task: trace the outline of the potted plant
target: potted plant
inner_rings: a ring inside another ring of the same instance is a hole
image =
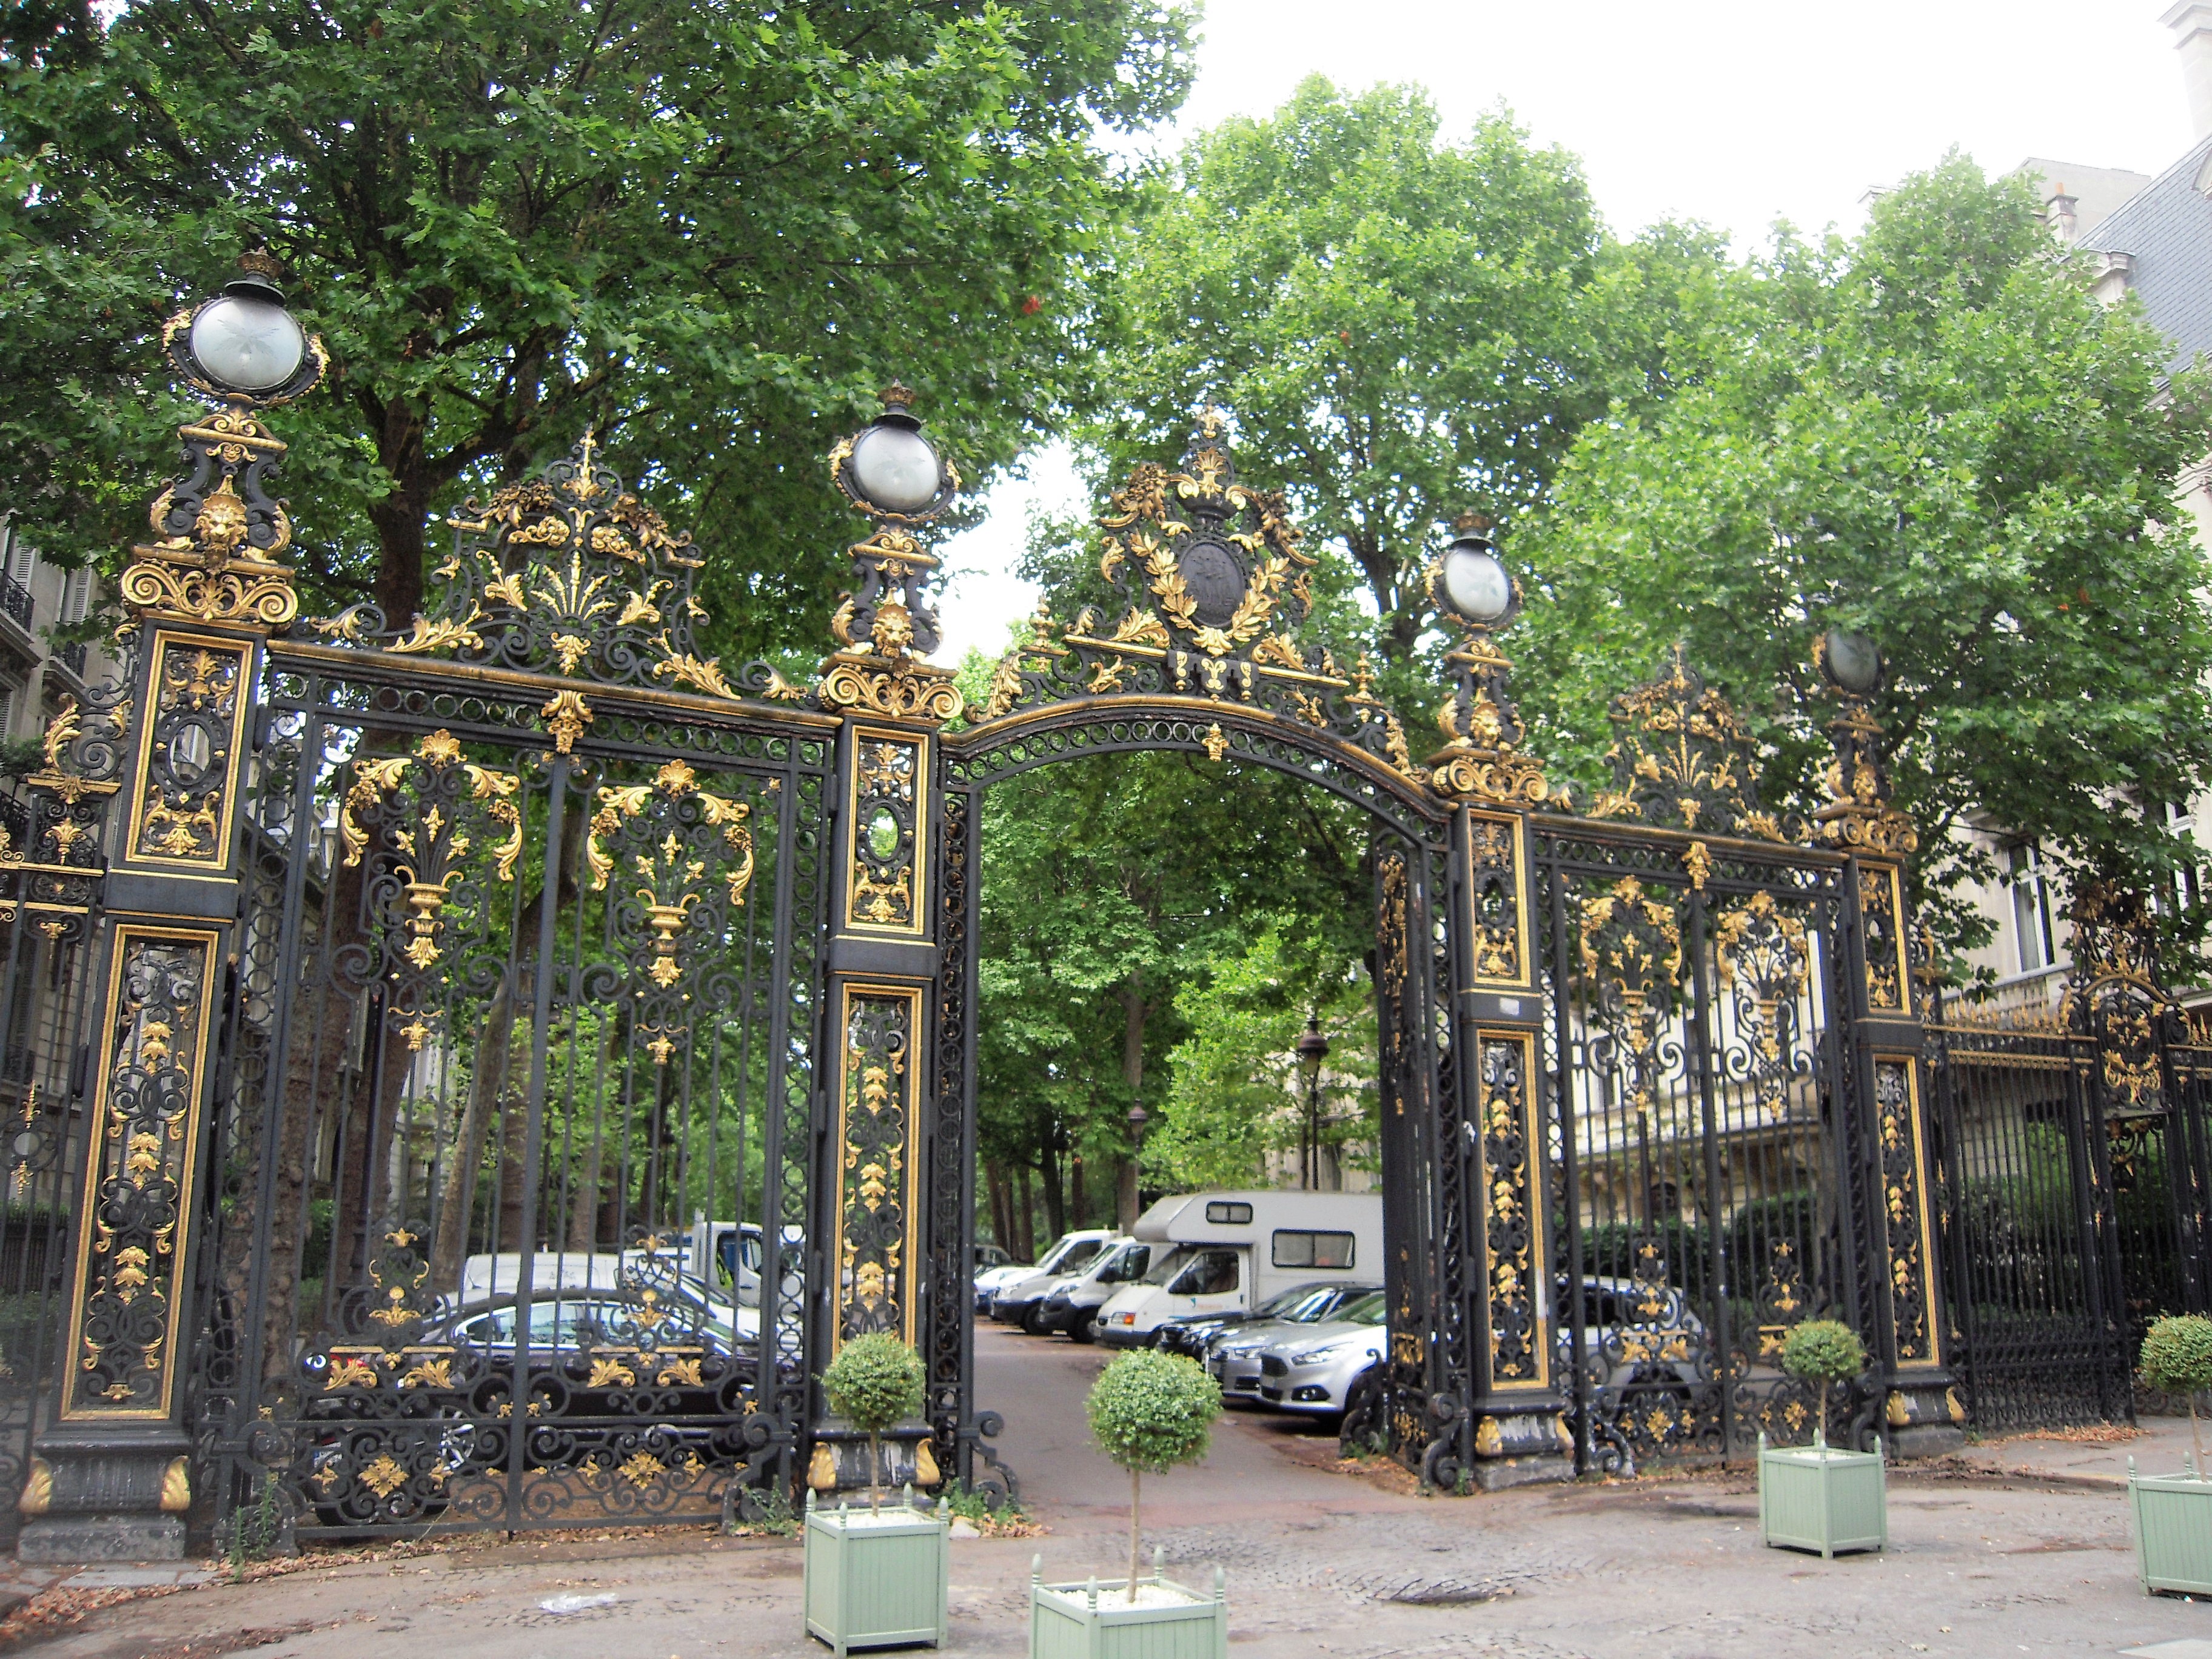
[[[1831,1448],[1826,1436],[1831,1384],[1857,1375],[1866,1365],[1864,1348],[1856,1334],[1838,1321],[1803,1322],[1789,1334],[1779,1358],[1784,1371],[1818,1389],[1820,1405],[1812,1447],[1770,1447],[1760,1435],[1758,1468],[1761,1540],[1766,1546],[1816,1550],[1826,1559],[1838,1551],[1881,1549],[1887,1543],[1885,1468],[1881,1455]]]
[[[2179,1475],[2140,1476],[2129,1459],[2130,1502],[2137,1536],[2139,1577],[2146,1591],[2173,1591],[2212,1595],[2212,1481],[2208,1481],[2196,1402],[2197,1392],[2212,1387],[2212,1321],[2198,1316],[2171,1316],[2156,1320],[2147,1331],[2139,1354],[2143,1381],[2154,1390],[2185,1395],[2190,1406],[2193,1455]]]
[[[1211,1427],[1222,1408],[1218,1387],[1199,1364],[1185,1358],[1146,1348],[1124,1353],[1105,1370],[1088,1396],[1088,1414],[1095,1441],[1109,1458],[1131,1474],[1130,1551],[1127,1577],[1121,1583],[1047,1585],[1042,1581],[1041,1556],[1033,1561],[1030,1631],[1031,1659],[1190,1659],[1200,1653],[1226,1659],[1227,1638],[1224,1578],[1218,1570],[1210,1595],[1167,1579],[1159,1557],[1150,1577],[1139,1577],[1141,1475],[1200,1461],[1207,1454]]]
[[[941,1498],[934,1513],[916,1505],[910,1484],[899,1504],[885,1510],[880,1502],[881,1432],[920,1413],[924,1401],[924,1371],[915,1354],[895,1336],[879,1332],[846,1342],[821,1379],[830,1407],[870,1437],[870,1504],[866,1511],[819,1505],[812,1490],[808,1492],[804,1547],[804,1601],[807,1631],[842,1656],[853,1648],[912,1644],[942,1644],[947,1633],[951,1517],[949,1505]]]

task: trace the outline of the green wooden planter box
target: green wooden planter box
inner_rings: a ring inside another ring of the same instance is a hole
[[[2139,1476],[2131,1456],[2129,1462],[2129,1491],[2136,1536],[2139,1577],[2146,1592],[2169,1591],[2212,1596],[2212,1483],[2197,1480],[2191,1470],[2171,1476]]]
[[[1842,1551],[1880,1550],[1887,1547],[1886,1477],[1881,1455],[1849,1452],[1818,1443],[1811,1447],[1769,1448],[1761,1435],[1759,1456],[1759,1493],[1762,1540],[1766,1546],[1817,1551],[1826,1559]]]
[[[1042,1583],[1042,1557],[1034,1558],[1030,1599],[1030,1659],[1228,1659],[1224,1574],[1217,1567],[1211,1596],[1166,1579],[1157,1555],[1152,1575],[1138,1580],[1139,1600],[1133,1606],[1127,1600],[1127,1580],[1054,1585]]]
[[[849,1650],[903,1644],[941,1645],[946,1638],[950,1557],[950,1510],[941,1499],[936,1512],[915,1506],[910,1486],[903,1501],[887,1504],[878,1514],[865,1509],[820,1509],[810,1492],[804,1534],[804,1601],[807,1632],[830,1644],[841,1659]]]

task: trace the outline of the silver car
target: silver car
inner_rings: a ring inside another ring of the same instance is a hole
[[[1259,1350],[1260,1398],[1268,1405],[1285,1411],[1316,1415],[1341,1413],[1352,1384],[1362,1371],[1385,1354],[1388,1347],[1387,1298],[1377,1291],[1344,1307],[1335,1319],[1301,1328]]]
[[[1319,1323],[1343,1317],[1346,1307],[1379,1291],[1377,1285],[1322,1282],[1295,1286],[1265,1303],[1248,1322],[1216,1319],[1217,1328],[1203,1341],[1204,1363],[1220,1387],[1225,1402],[1257,1404],[1261,1401],[1261,1351],[1275,1343],[1308,1333]]]

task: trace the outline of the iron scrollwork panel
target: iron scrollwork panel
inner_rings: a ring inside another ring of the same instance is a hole
[[[1478,1034],[1480,1097],[1476,1129],[1481,1142],[1481,1164],[1477,1186],[1481,1248],[1487,1269],[1488,1394],[1549,1390],[1553,1358],[1545,1314],[1550,1276],[1544,1196],[1538,1180],[1544,1143],[1533,1084],[1535,1042],[1533,1034],[1485,1030]]]
[[[113,935],[100,1071],[86,1129],[88,1164],[77,1243],[76,1291],[71,1303],[64,1419],[166,1419],[173,1401],[198,1146],[209,1004],[220,935],[216,931],[122,924]]]
[[[921,1125],[918,1102],[923,992],[918,988],[845,982],[841,987],[841,1051],[836,1150],[839,1171],[832,1249],[836,1267],[832,1348],[854,1337],[880,1331],[910,1339],[914,1333],[917,1212],[912,1198]]]

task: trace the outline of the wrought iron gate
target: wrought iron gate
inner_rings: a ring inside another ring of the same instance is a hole
[[[1120,612],[1039,619],[972,716],[936,647],[923,524],[950,502],[957,477],[894,509],[866,499],[867,445],[914,445],[908,393],[831,455],[831,477],[874,522],[812,684],[698,653],[697,554],[580,443],[571,457],[465,509],[420,616],[298,617],[265,410],[313,387],[319,349],[275,393],[223,392],[189,357],[189,313],[170,330],[178,368],[219,407],[181,430],[191,471],[161,494],[125,574],[118,679],[56,720],[0,902],[9,932],[0,1097],[19,1115],[8,1246],[28,1296],[0,1310],[23,1392],[10,1401],[28,1553],[174,1552],[184,1514],[352,1534],[714,1517],[866,1481],[867,1443],[828,1413],[814,1379],[843,1340],[887,1330],[916,1345],[930,1378],[926,1417],[890,1436],[893,1478],[1009,1489],[972,1376],[975,933],[981,805],[993,780],[1062,757],[1168,748],[1297,776],[1361,806],[1373,826],[1391,1345],[1365,1425],[1438,1485],[1503,1485],[1801,1432],[1814,1404],[1775,1371],[1779,1335],[1816,1312],[1856,1324],[1876,1358],[1852,1393],[1861,1425],[1907,1452],[1956,1439],[1901,869],[1911,833],[1888,805],[1877,730],[1855,696],[1840,696],[1833,801],[1803,824],[1762,809],[1742,728],[1678,656],[1617,708],[1616,787],[1578,804],[1522,751],[1493,616],[1461,621],[1438,752],[1421,762],[1367,669],[1303,636],[1311,566],[1279,499],[1237,483],[1217,413],[1202,416],[1182,471],[1141,466],[1106,518],[1102,574]],[[1430,578],[1446,616],[1449,561],[1495,556],[1464,538]]]
[[[2133,1360],[2148,1323],[2163,1314],[2212,1311],[2212,1265],[2208,1260],[2208,1085],[2212,1085],[2212,1043],[2151,973],[2151,932],[2140,896],[2092,884],[2073,904],[2072,970],[2055,1006],[1994,1012],[1952,999],[1930,1034],[1941,1104],[1937,1149],[1950,1174],[1944,1205],[1962,1382],[1977,1422],[2012,1430],[2130,1419],[2136,1406]]]

